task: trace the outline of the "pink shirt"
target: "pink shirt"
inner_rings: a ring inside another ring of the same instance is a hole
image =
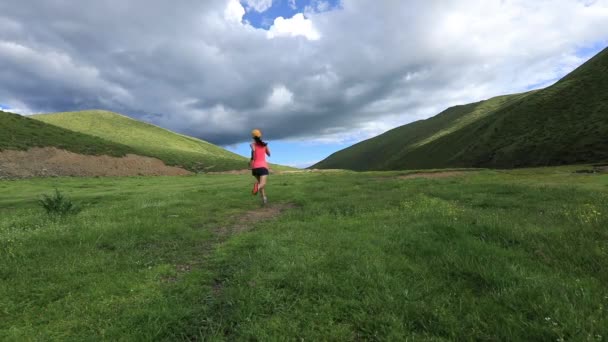
[[[255,144],[252,144],[253,152],[253,162],[252,167],[253,169],[258,168],[268,168],[268,165],[266,159],[266,146],[259,145],[260,144]]]

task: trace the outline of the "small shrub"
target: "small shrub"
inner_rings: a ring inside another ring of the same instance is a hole
[[[41,207],[50,215],[57,216],[64,216],[72,214],[77,214],[80,210],[80,208],[74,204],[71,200],[63,195],[59,190],[55,189],[55,193],[52,195],[48,195],[44,194],[38,202]]]

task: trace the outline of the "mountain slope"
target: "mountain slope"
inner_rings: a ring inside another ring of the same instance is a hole
[[[338,152],[317,164],[312,168],[343,168],[357,170],[376,170],[457,167],[495,167],[499,168],[553,165],[594,162],[608,160],[608,78],[608,49],[606,49],[555,84],[544,89],[521,94],[503,96],[476,103],[453,107],[432,118],[402,126]]]
[[[89,111],[72,112],[36,115],[31,117],[39,121],[73,131],[101,138],[105,140],[130,147],[137,154],[158,158],[167,164],[181,166],[190,170],[199,171],[218,171],[240,169],[246,168],[247,162],[246,158],[230,152],[222,148],[204,141],[172,132],[153,125],[132,119],[122,115],[106,111],[93,110]]]
[[[486,101],[452,107],[429,119],[417,121],[391,130],[381,135],[359,143],[343,150],[335,153],[323,161],[313,166],[313,168],[342,168],[356,170],[381,169],[390,169],[392,164],[399,163],[402,158],[417,149],[429,144],[490,114],[496,109],[509,104],[529,94],[527,93],[521,94],[497,97]],[[432,162],[433,156],[428,156],[431,160]]]
[[[23,116],[12,113],[0,111],[0,150],[25,150],[35,147],[54,147],[70,151],[76,153],[90,155],[107,155],[117,157],[123,156],[128,153],[136,153],[133,149],[128,146],[92,136],[72,131]]]

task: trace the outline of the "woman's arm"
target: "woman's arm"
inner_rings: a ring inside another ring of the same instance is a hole
[[[251,156],[249,164],[249,165],[250,170],[253,166],[254,158],[254,150],[255,152],[253,144],[250,144],[251,152]]]
[[[266,154],[269,156],[271,156],[271,154],[270,150],[268,146],[266,146]]]

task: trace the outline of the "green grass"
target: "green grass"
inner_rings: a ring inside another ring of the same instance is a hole
[[[608,333],[608,175],[572,174],[578,167],[469,172],[451,179],[397,179],[404,172],[340,173],[309,173],[271,176],[268,191],[272,203],[293,203],[296,207],[271,221],[251,223],[256,228],[219,243],[214,228],[230,226],[242,213],[260,205],[249,193],[252,177],[227,175],[147,178],[41,179],[0,182],[0,340],[175,340],[198,339],[233,340],[476,340],[605,340]],[[84,209],[78,214],[61,219],[48,218],[36,204],[40,194],[52,192],[55,187]]]
[[[97,137],[120,144],[128,146],[137,154],[158,158],[169,165],[180,166],[193,171],[221,171],[247,168],[247,159],[241,156],[205,141],[172,132],[153,125],[132,119],[122,115],[106,111],[92,110],[90,111],[72,112],[36,115],[31,118],[56,126]]]
[[[76,153],[97,155],[98,154],[104,154],[117,157],[134,152],[130,147],[96,137],[72,131],[51,125],[16,114],[0,111],[0,150],[26,150],[33,147],[54,147],[67,150]]]
[[[432,118],[402,126],[338,152],[317,164],[312,168],[337,168],[357,170],[388,170],[457,167],[481,167],[504,168],[557,165],[608,161],[608,97],[608,48],[555,84],[545,89],[519,94],[502,96],[476,103],[453,107]]]

